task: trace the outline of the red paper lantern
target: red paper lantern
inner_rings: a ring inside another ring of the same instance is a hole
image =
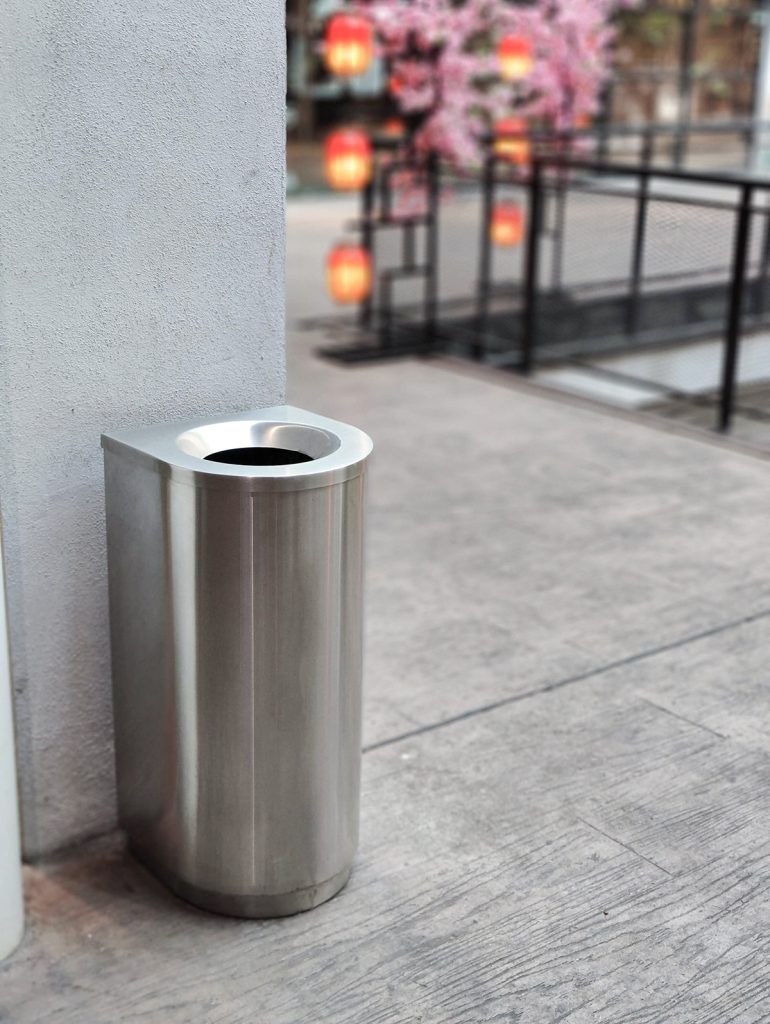
[[[391,96],[398,97],[402,92],[404,88],[404,81],[398,74],[392,74],[388,80],[388,89]]]
[[[330,134],[326,140],[324,154],[324,165],[327,182],[333,189],[343,191],[353,191],[361,189],[371,180],[373,164],[372,146],[368,137],[364,132],[356,129],[341,129]]]
[[[359,304],[370,296],[372,284],[372,265],[370,253],[361,246],[350,244],[340,244],[332,249],[327,258],[327,285],[331,297],[337,304]]]
[[[403,121],[397,118],[390,118],[384,124],[382,130],[384,135],[395,138],[402,137],[406,131],[406,127]]]
[[[495,125],[495,135],[494,150],[495,154],[514,164],[521,165],[529,163],[531,156],[531,144],[527,134],[527,125],[525,120],[521,118],[509,118],[498,121]]]
[[[355,14],[334,14],[326,24],[324,47],[324,62],[329,71],[340,77],[349,77],[359,75],[366,71],[374,57],[374,42],[372,25],[366,18]]]
[[[518,205],[511,203],[501,203],[494,208],[490,227],[490,237],[493,244],[504,247],[514,247],[520,244],[524,236],[525,220],[523,211]]]
[[[509,35],[502,38],[498,46],[498,59],[501,77],[508,82],[518,81],[526,77],[532,69],[534,62],[532,45],[529,39],[520,35]]]

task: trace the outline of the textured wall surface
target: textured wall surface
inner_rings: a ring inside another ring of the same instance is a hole
[[[284,3],[273,0],[6,0],[1,18],[0,124],[0,490],[5,532],[25,845],[30,856],[49,851],[114,825],[114,799],[102,470],[99,436],[102,429],[274,403],[283,399],[284,131]]]

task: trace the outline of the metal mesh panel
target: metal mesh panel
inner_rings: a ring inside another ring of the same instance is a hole
[[[665,197],[671,190],[662,195],[654,189],[649,202],[645,237],[644,274],[646,282],[667,278],[672,287],[687,279],[715,279],[725,281],[729,271],[732,253],[732,236],[734,227],[736,195],[733,189],[729,190],[729,205],[721,208],[695,204],[692,185],[687,191],[692,202],[681,202]],[[718,200],[712,198],[714,190],[704,190],[703,202],[721,202],[725,198],[722,193]]]
[[[716,426],[720,415],[728,317],[733,276],[739,190],[728,182],[721,186],[653,179],[645,206],[638,201],[643,194],[642,177],[620,182],[610,179],[597,180],[591,188],[573,182],[564,208],[562,257],[559,275],[549,272],[546,235],[542,241],[536,360],[543,382],[709,427]],[[749,238],[744,315],[745,336],[739,349],[736,420],[745,434],[748,418],[754,435],[768,427],[759,427],[765,395],[770,408],[770,332],[748,330],[770,312],[770,279],[763,283],[767,220],[760,195]]]
[[[474,298],[479,269],[479,255],[482,211],[479,191],[450,185],[451,192],[446,192],[443,198],[439,235],[439,279],[438,286],[440,306],[444,316],[452,316],[457,308],[467,308]]]
[[[578,186],[566,188],[561,285],[567,289],[590,285],[605,285],[613,281],[626,281],[630,268],[630,256],[634,225],[635,200],[632,194],[606,195]],[[547,254],[542,268],[543,278],[547,280],[549,262]]]
[[[662,197],[654,192],[648,206],[643,262],[638,330],[653,334],[663,342],[671,342],[664,348],[658,347],[654,353],[641,355],[630,361],[630,371],[676,396],[698,396],[717,391],[721,378],[722,345],[718,337],[708,337],[723,330],[727,315],[735,222],[735,206],[696,205],[692,185],[686,203]],[[718,202],[709,190],[703,190],[702,204]]]
[[[694,321],[724,319],[732,214],[728,212],[728,224],[724,223],[725,210],[709,211],[657,197],[653,188],[645,210],[639,203],[641,184],[633,179],[626,184],[627,197],[596,193],[585,199],[586,215],[574,234],[583,240],[584,258],[583,277],[599,269],[605,283],[590,307],[589,329],[583,328],[584,344],[573,351],[582,366],[623,389],[629,403],[642,406],[666,401],[669,395],[698,377],[698,390],[716,387],[718,366],[684,343],[672,344],[673,340],[692,329],[703,336],[703,328]],[[589,258],[589,239],[602,256]],[[593,343],[585,336],[593,331]]]

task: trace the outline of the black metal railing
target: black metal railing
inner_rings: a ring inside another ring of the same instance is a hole
[[[445,351],[524,373],[561,362],[583,362],[698,339],[719,337],[722,348],[720,380],[713,380],[717,428],[728,430],[736,407],[736,384],[743,332],[770,324],[770,180],[747,173],[710,172],[661,166],[654,161],[656,137],[666,134],[663,126],[641,126],[640,158],[633,162],[604,160],[574,142],[587,136],[531,135],[532,161],[522,170],[497,153],[491,139],[481,175],[456,177],[435,158],[418,168],[393,156],[397,143],[384,144],[375,180],[364,190],[359,228],[363,245],[376,257],[381,230],[401,232],[399,258],[378,270],[374,292],[360,310],[363,340],[323,351],[327,355],[348,361]],[[453,243],[451,259],[440,255],[440,226],[450,204],[439,204],[442,185],[452,177],[457,194],[479,194],[476,280],[469,283],[465,300],[440,301],[440,266],[449,267],[467,241]],[[527,231],[512,275],[499,276],[490,230],[498,198],[512,191],[524,198]],[[424,196],[423,209],[402,215],[394,202],[394,182],[401,171],[416,174]],[[422,286],[420,303],[398,303],[396,287],[406,281]],[[751,147],[770,124],[753,124]],[[616,135],[633,138],[632,128],[622,128]],[[770,381],[770,349],[766,373]],[[711,124],[704,131],[722,130]]]

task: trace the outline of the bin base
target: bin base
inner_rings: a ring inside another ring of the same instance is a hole
[[[316,885],[283,894],[260,895],[223,893],[204,889],[189,883],[161,865],[129,840],[129,851],[169,889],[177,896],[198,908],[221,915],[250,919],[273,918],[290,916],[310,910],[329,900],[343,888],[350,877],[351,867],[347,867],[331,878]]]

